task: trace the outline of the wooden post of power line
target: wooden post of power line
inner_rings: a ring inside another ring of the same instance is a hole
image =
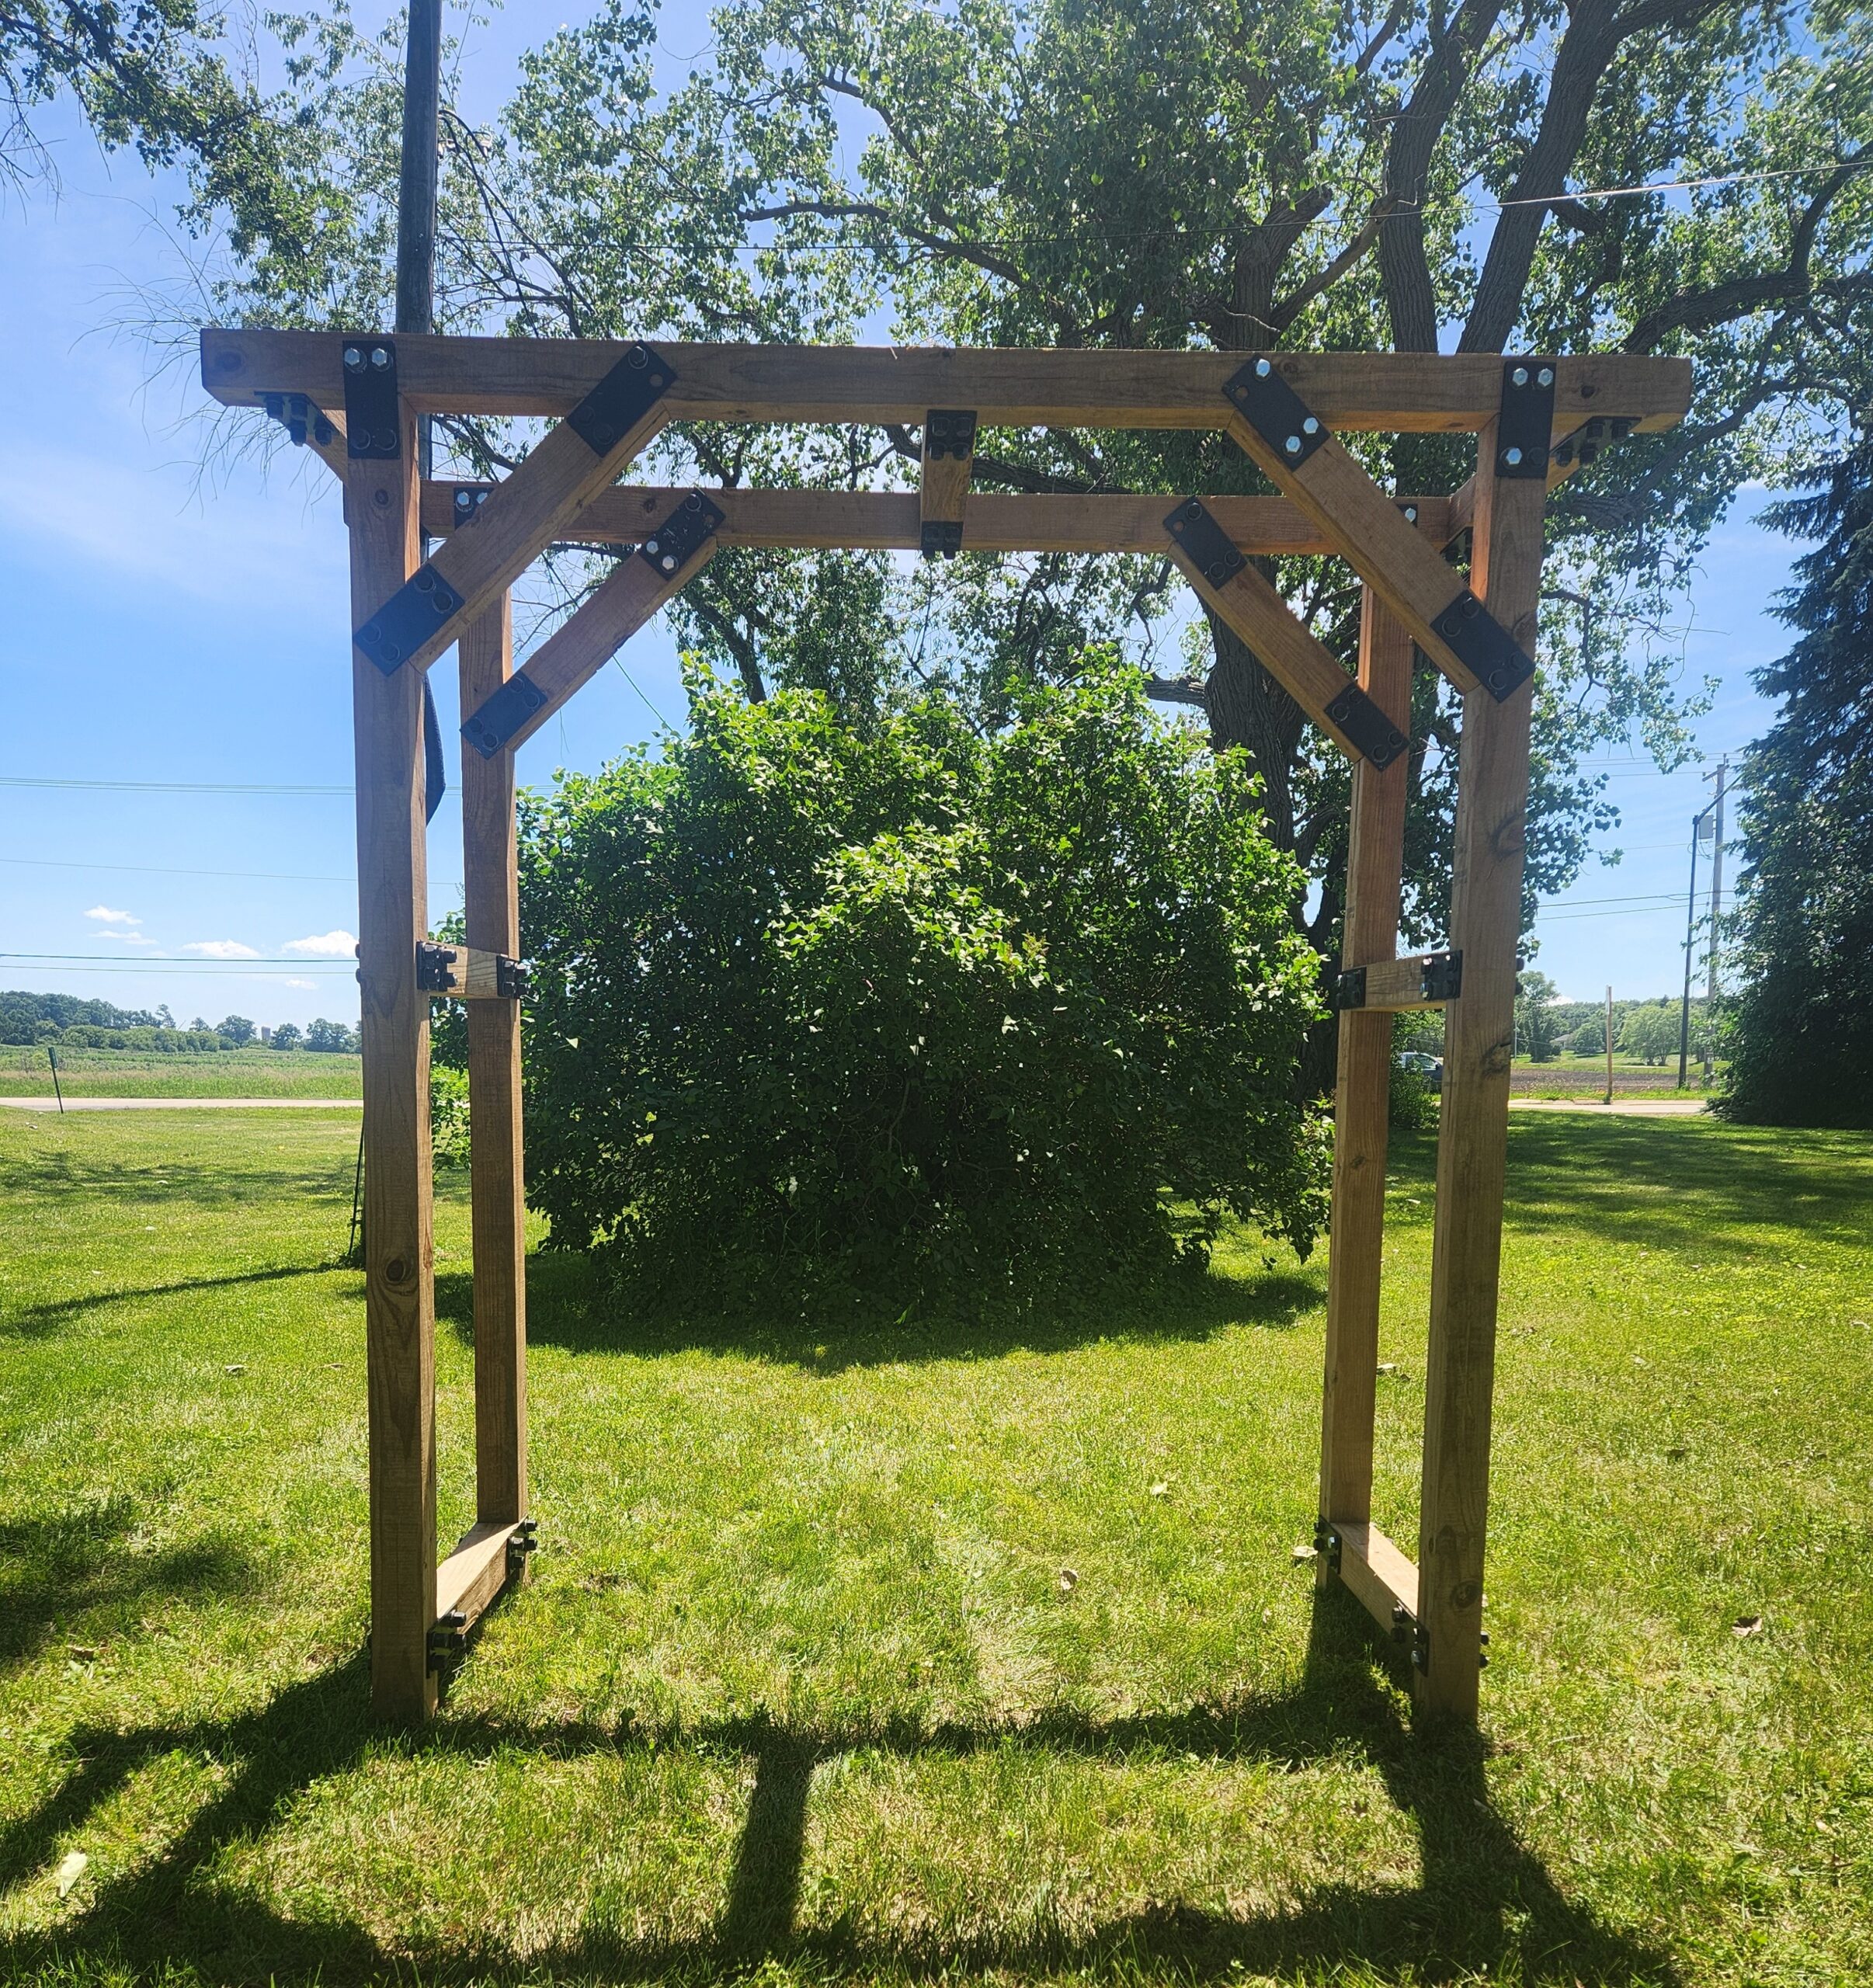
[[[1606,1087],[1604,1102],[1609,1106],[1613,1103],[1614,1086],[1614,1017],[1612,988],[1609,985],[1606,991],[1605,1030]]]
[[[1319,1514],[1329,1527],[1366,1524],[1370,1519],[1393,1019],[1389,1010],[1361,1007],[1342,1012],[1338,1020],[1334,1159]],[[1342,963],[1350,968],[1393,958],[1399,919],[1409,755],[1402,754],[1382,771],[1364,757],[1354,765]],[[1362,595],[1359,685],[1399,730],[1409,732],[1413,641],[1404,627],[1369,588]],[[1315,1562],[1319,1584],[1332,1578],[1325,1555]]]
[[[388,674],[353,648],[363,1107],[365,1266],[369,1406],[372,1702],[379,1715],[405,1722],[423,1719],[436,1702],[427,1643],[435,1614],[436,1546],[434,1338],[428,998],[417,986],[417,946],[427,935],[422,677],[406,668]],[[353,457],[346,474],[353,625],[363,623],[412,575],[419,562],[415,422],[399,401],[394,457]]]
[[[1437,1187],[1420,1538],[1416,1687],[1426,1713],[1474,1721],[1479,1699],[1494,1362],[1511,1055],[1520,923],[1533,686],[1526,680],[1499,702],[1486,686],[1468,691],[1464,705],[1453,862],[1452,942],[1462,954],[1461,996],[1448,1005]],[[1534,652],[1543,537],[1544,481],[1499,477],[1496,423],[1479,434],[1471,586],[1495,618],[1531,655]]]
[[[511,1524],[526,1517],[525,1238],[519,1000],[485,998],[467,1002],[469,1065],[478,1520],[482,1524]],[[470,746],[462,753],[466,941],[469,947],[516,958],[519,953],[514,757],[505,749],[487,757]],[[497,692],[513,673],[511,599],[506,595],[464,631],[458,648],[461,709],[472,713]]]

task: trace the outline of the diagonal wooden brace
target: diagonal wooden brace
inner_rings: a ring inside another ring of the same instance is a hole
[[[924,558],[950,558],[961,550],[964,509],[968,495],[978,425],[974,411],[933,408],[926,415],[923,434],[919,500],[920,548]]]
[[[1204,603],[1243,640],[1309,717],[1355,762],[1364,758],[1381,770],[1406,749],[1409,739],[1386,718],[1326,648],[1300,621],[1275,589],[1225,537],[1200,500],[1190,498],[1166,518],[1172,558]]]
[[[1301,401],[1282,376],[1286,361],[1264,354],[1249,361],[1225,388],[1232,403],[1227,430],[1281,492],[1306,513],[1409,630],[1420,647],[1462,692],[1486,687],[1499,702],[1533,674],[1533,662],[1362,467]]]
[[[486,759],[499,751],[517,749],[604,666],[619,648],[701,570],[718,547],[716,530],[721,514],[707,498],[693,491],[631,558],[626,559],[519,671],[463,723],[461,735]]]
[[[676,376],[667,360],[647,346],[636,344],[478,507],[471,529],[455,534],[353,634],[356,648],[387,675],[405,665],[424,669],[451,645],[459,631],[490,606],[567,526],[588,500],[608,486],[668,422],[665,395]]]

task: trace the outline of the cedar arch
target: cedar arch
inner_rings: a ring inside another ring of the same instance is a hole
[[[1473,1721],[1478,1708],[1493,1361],[1536,620],[1546,490],[1611,437],[1673,424],[1689,405],[1689,362],[1647,357],[814,348],[210,330],[201,336],[203,384],[224,405],[264,408],[321,454],[344,483],[350,552],[363,1055],[373,1705],[386,1717],[420,1722],[469,1627],[525,1567],[534,1528],[528,1515],[514,752],[725,545],[1164,553],[1355,765],[1340,1013],[1319,1527],[1319,1578],[1340,1580],[1412,1649],[1420,1709]],[[1446,1017],[1419,1541],[1416,1562],[1370,1523],[1391,1013],[1434,1006]],[[466,999],[470,1017],[478,1522],[437,1561],[428,1001],[438,991]],[[1266,473],[1274,497],[1004,496],[969,490],[978,425],[1223,429]],[[925,440],[917,493],[669,489],[620,485],[617,478],[667,423],[697,421],[919,425]],[[1409,682],[1415,647],[1464,695],[1450,952],[1397,958]],[[467,944],[453,952],[426,943],[423,672],[453,645],[461,672]],[[638,547],[517,673],[513,668],[509,589],[551,543],[568,537]],[[1364,583],[1358,669],[1351,678],[1246,561],[1250,554],[1307,552],[1343,556]],[[429,413],[548,415],[556,422],[514,472],[492,486],[423,481],[415,422]],[[1334,438],[1343,430],[1474,432],[1476,471],[1454,494],[1394,498]],[[1441,550],[1466,529],[1472,534],[1468,584]]]

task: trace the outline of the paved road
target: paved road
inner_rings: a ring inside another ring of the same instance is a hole
[[[169,1110],[287,1109],[361,1109],[361,1101],[357,1099],[258,1097],[66,1097],[63,1108],[68,1113],[101,1111]],[[0,1097],[0,1107],[56,1114],[61,1107],[53,1097]]]
[[[1700,1100],[1617,1098],[1610,1106],[1597,1099],[1561,1100],[1512,1098],[1510,1109],[1548,1111],[1589,1112],[1599,1115],[1648,1117],[1680,1117],[1696,1115],[1705,1110],[1704,1103]]]

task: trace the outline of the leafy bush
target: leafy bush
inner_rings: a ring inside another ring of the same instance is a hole
[[[155,1026],[115,1027],[75,1024],[40,1033],[39,1040],[68,1048],[113,1049],[170,1054],[202,1054],[218,1052],[228,1046],[214,1031],[183,1030]]]
[[[817,693],[790,692],[753,707],[700,677],[692,684],[693,732],[657,762],[641,752],[523,804],[521,910],[533,978],[526,1041],[530,1198],[551,1218],[555,1246],[592,1249],[617,1270],[658,1288],[694,1280],[760,1290],[830,1282],[909,1296],[937,1284],[984,1295],[1050,1277],[1201,1256],[1228,1211],[1308,1249],[1324,1220],[1325,1131],[1293,1099],[1295,1056],[1319,1003],[1315,958],[1292,927],[1300,872],[1263,839],[1246,770],[1153,718],[1135,682],[1098,669],[1078,688],[1037,693],[1004,732],[981,738],[954,705],[933,695],[857,732]]]

